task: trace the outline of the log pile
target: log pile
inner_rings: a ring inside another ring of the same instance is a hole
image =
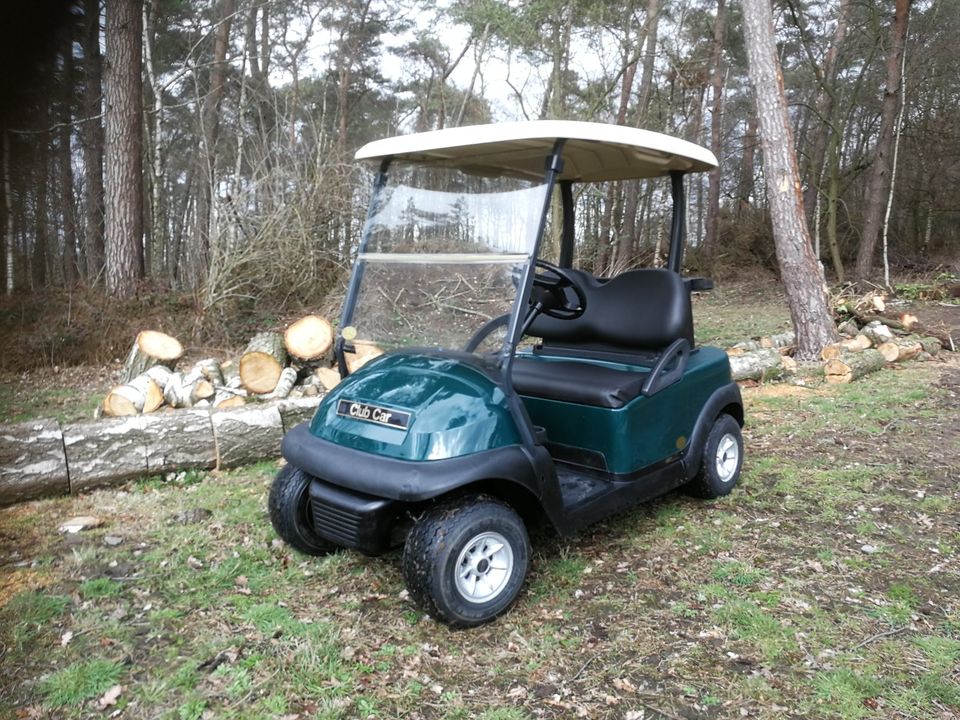
[[[312,313],[294,322],[283,332],[262,332],[255,335],[236,359],[223,362],[208,357],[183,370],[177,370],[176,365],[183,355],[183,346],[175,338],[157,331],[146,330],[138,334],[125,364],[122,383],[109,391],[102,404],[102,415],[120,417],[150,413],[162,408],[204,408],[210,406],[223,409],[240,407],[250,400],[272,400],[290,397],[315,397],[339,383],[340,375],[332,366],[333,331],[329,321]],[[357,343],[353,352],[346,354],[347,367],[352,372],[383,352],[372,344]]]
[[[943,346],[939,337],[917,333],[921,328],[915,315],[903,314],[896,319],[876,316],[878,311],[885,311],[886,307],[880,295],[872,294],[867,298],[856,302],[850,301],[850,307],[869,309],[861,316],[847,318],[839,323],[838,330],[842,340],[824,347],[821,354],[822,364],[798,368],[792,357],[794,338],[793,333],[784,333],[738,343],[727,350],[730,361],[733,379],[737,381],[764,381],[788,378],[797,374],[807,378],[817,376],[832,384],[844,384],[856,380],[889,364],[914,360],[928,360],[938,355]]]

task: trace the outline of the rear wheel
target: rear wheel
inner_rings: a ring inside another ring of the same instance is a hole
[[[499,501],[473,497],[439,505],[428,511],[417,521],[409,534],[404,548],[403,566],[406,583],[412,599],[431,616],[455,627],[475,626],[492,620],[512,606],[521,589],[529,566],[530,544],[524,523],[513,509]]]
[[[743,453],[743,443],[740,425],[731,415],[721,414],[714,423],[705,443],[698,476],[687,486],[690,493],[698,497],[709,499],[720,497],[729,494],[738,482],[742,465]]]
[[[315,533],[309,499],[310,476],[295,466],[288,464],[279,471],[271,487],[268,502],[270,520],[276,532],[285,542],[301,552],[312,555],[322,555],[333,551],[338,547]]]

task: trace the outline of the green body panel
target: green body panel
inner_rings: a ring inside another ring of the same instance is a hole
[[[605,458],[608,470],[615,474],[628,474],[679,455],[686,447],[699,414],[710,396],[717,388],[730,382],[730,367],[726,354],[717,348],[702,347],[690,355],[688,366],[681,380],[649,397],[639,396],[622,408],[614,409],[581,405],[553,400],[521,396],[533,423],[545,428],[550,442],[600,452]],[[613,368],[647,373],[647,368],[604,362],[590,361]],[[537,355],[525,356],[549,362],[549,358]],[[569,362],[571,358],[555,358]]]
[[[520,436],[501,388],[480,370],[457,358],[415,353],[396,353],[382,356],[344,379],[322,401],[311,423],[310,430],[313,435],[347,447],[399,459],[418,461],[447,459],[520,443]],[[411,413],[407,429],[392,427],[341,415],[336,412],[341,399]]]

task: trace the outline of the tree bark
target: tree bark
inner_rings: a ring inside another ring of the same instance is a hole
[[[3,183],[4,205],[4,228],[5,250],[4,258],[5,282],[5,292],[8,296],[12,295],[15,288],[15,275],[14,258],[15,236],[14,230],[10,175],[10,144],[8,131],[4,128],[2,153],[3,159]]]
[[[813,255],[809,233],[804,216],[799,175],[787,110],[782,75],[775,44],[772,10],[768,0],[743,0],[744,29],[762,143],[764,165],[777,258],[797,339],[797,360],[812,360],[818,358],[822,348],[836,339],[836,333],[827,302],[827,296],[817,261]]]
[[[73,35],[69,34],[62,54],[63,72],[61,95],[61,108],[58,131],[59,151],[58,157],[59,171],[60,210],[63,226],[63,271],[65,283],[71,287],[78,278],[76,216],[74,197],[73,155],[71,147],[72,125],[72,115],[71,111],[73,86]]]
[[[44,496],[69,493],[69,483],[62,431],[57,420],[44,419],[0,427],[0,506]]]
[[[105,254],[104,236],[103,177],[104,133],[102,121],[102,62],[100,50],[100,0],[84,0],[84,31],[82,44],[84,57],[83,109],[84,117],[81,127],[84,170],[84,256],[86,277],[91,281],[97,281],[103,269]]]
[[[104,83],[106,110],[105,223],[107,265],[107,290],[112,296],[131,297],[143,272],[142,86],[141,80],[142,20],[140,0],[107,0],[106,47],[107,52]]]
[[[846,353],[837,358],[827,360],[824,367],[826,382],[830,384],[847,384],[881,368],[887,363],[884,357],[878,350],[870,348],[856,353]]]
[[[857,280],[866,280],[873,274],[874,256],[889,186],[895,122],[901,86],[901,57],[905,46],[909,16],[912,0],[895,0],[895,11],[890,38],[890,48],[886,62],[886,77],[879,132],[865,196],[863,230],[857,255],[855,273]]]
[[[737,219],[740,219],[741,215],[751,207],[750,198],[754,191],[755,161],[755,151],[757,144],[757,128],[758,124],[756,112],[751,111],[749,115],[744,136],[742,142],[742,151],[737,196],[737,206],[736,211]]]
[[[722,155],[721,147],[722,135],[722,117],[724,82],[723,48],[725,32],[726,9],[725,0],[717,0],[717,12],[714,25],[714,33],[711,64],[712,68],[711,85],[712,93],[710,133],[710,149],[719,159]],[[721,170],[717,168],[709,173],[706,222],[703,244],[709,254],[715,253],[718,247],[719,234],[720,197]]]
[[[212,197],[216,173],[216,147],[219,136],[220,116],[220,107],[224,92],[226,72],[226,57],[231,26],[236,10],[236,0],[221,0],[215,35],[209,82],[206,95],[200,109],[201,133],[203,148],[199,158],[199,171],[195,183],[195,209],[190,262],[187,275],[189,284],[193,287],[198,287],[205,281],[210,258]]]

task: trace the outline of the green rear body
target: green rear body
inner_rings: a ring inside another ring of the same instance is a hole
[[[707,401],[716,389],[730,382],[730,369],[726,354],[717,348],[702,347],[691,355],[686,371],[680,380],[650,397],[640,395],[622,408],[612,409],[539,398],[521,396],[532,422],[544,428],[551,444],[590,450],[603,456],[607,471],[616,475],[627,475],[678,456],[687,448],[695,424]],[[637,372],[646,372],[647,368],[607,362],[590,361],[608,367]],[[545,362],[552,362],[549,357],[527,355]]]

